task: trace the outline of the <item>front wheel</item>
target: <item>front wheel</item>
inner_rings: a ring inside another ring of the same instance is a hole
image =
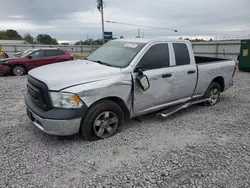
[[[214,82],[212,82],[209,86],[204,96],[205,99],[207,99],[207,101],[203,103],[203,104],[207,106],[211,106],[215,105],[218,101],[220,96],[220,87],[218,83]]]
[[[88,111],[81,123],[80,133],[83,135],[86,140],[95,140],[107,138],[116,134],[121,128],[124,122],[124,114],[120,106],[112,101],[107,100],[103,100],[92,106]]]
[[[12,74],[15,76],[21,76],[25,74],[25,68],[21,65],[15,65],[12,69]]]

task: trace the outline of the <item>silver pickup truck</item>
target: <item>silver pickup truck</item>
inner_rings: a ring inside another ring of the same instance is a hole
[[[56,135],[71,135],[79,132],[88,140],[92,140],[106,138],[113,135],[118,132],[124,123],[124,120],[134,118],[148,113],[157,112],[160,116],[165,117],[179,110],[187,107],[193,104],[200,103],[211,106],[216,104],[221,93],[228,89],[233,83],[236,66],[234,61],[216,58],[202,57],[195,57],[193,53],[191,42],[182,40],[154,39],[136,39],[122,39],[110,41],[92,53],[84,60],[78,60],[62,63],[49,65],[31,70],[28,74],[28,92],[25,98],[27,113],[33,124],[45,133]]]

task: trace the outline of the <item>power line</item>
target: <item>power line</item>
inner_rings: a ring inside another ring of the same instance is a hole
[[[211,21],[209,21],[201,23],[195,23],[188,25],[187,25],[183,27],[179,27],[182,28],[191,27],[203,25],[211,24],[215,23],[226,22],[234,20],[247,18],[250,17],[250,15],[245,15],[247,16],[241,16],[235,17],[224,19],[219,19]]]
[[[131,26],[140,27],[147,28],[156,29],[167,30],[171,30],[175,32],[178,32],[178,30],[171,28],[157,27],[151,26],[139,25],[126,23],[113,21],[107,20],[104,21],[108,23],[118,24]]]

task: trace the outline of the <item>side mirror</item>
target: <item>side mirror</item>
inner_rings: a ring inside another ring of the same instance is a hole
[[[144,72],[140,69],[137,69],[138,74],[137,79],[141,88],[145,91],[150,88],[150,84],[147,76],[142,73]]]
[[[31,59],[32,59],[32,55],[28,55],[28,58]]]

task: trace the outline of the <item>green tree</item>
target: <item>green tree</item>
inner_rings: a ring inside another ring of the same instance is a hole
[[[9,38],[7,36],[5,31],[0,31],[0,39],[4,40],[8,40]]]
[[[69,45],[69,43],[65,42],[63,43],[60,44],[62,45]]]
[[[53,45],[58,44],[57,40],[56,39],[51,37],[50,35],[46,34],[38,34],[36,39],[39,44],[55,44]]]
[[[4,31],[5,30],[1,31],[0,32],[0,39],[7,40],[21,40],[22,38],[18,33],[17,31],[11,29]]]
[[[5,31],[6,32],[6,36],[11,40],[21,40],[22,38],[20,34],[19,36],[19,33],[15,30],[10,29]]]
[[[29,33],[25,33],[27,34],[24,34],[23,39],[29,43],[32,44],[34,44],[34,39]]]
[[[83,45],[85,43],[81,40],[77,42],[73,45]]]

